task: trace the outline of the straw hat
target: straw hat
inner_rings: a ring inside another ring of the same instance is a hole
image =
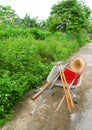
[[[80,57],[77,57],[73,59],[70,64],[70,69],[74,71],[79,75],[77,76],[80,76],[82,72],[83,72],[86,67],[86,60],[85,62],[84,58]]]

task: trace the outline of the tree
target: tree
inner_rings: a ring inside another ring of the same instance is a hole
[[[54,31],[59,30],[65,32],[71,33],[75,32],[79,32],[80,30],[85,29],[88,27],[89,20],[91,12],[91,9],[85,5],[85,3],[81,1],[80,2],[76,0],[64,0],[60,2],[59,2],[56,4],[52,6],[49,18],[47,20],[47,24],[50,30]]]
[[[15,13],[14,9],[13,11],[12,8],[9,6],[4,6],[0,5],[0,22],[5,25],[8,26],[12,24],[14,24],[15,21],[18,17]]]
[[[23,18],[21,22],[23,26],[23,27],[27,28],[38,27],[39,25],[37,19],[38,18],[30,18],[30,15],[26,14],[24,18]]]

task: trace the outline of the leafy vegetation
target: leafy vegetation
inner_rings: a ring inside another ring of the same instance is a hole
[[[7,6],[9,7],[0,6],[0,124],[2,124],[7,120],[8,120],[12,113],[14,113],[13,108],[16,104],[18,104],[27,91],[31,89],[35,88],[42,83],[43,80],[46,80],[46,78],[53,65],[51,64],[54,62],[61,60],[65,61],[70,56],[75,52],[82,46],[87,42],[89,41],[92,36],[92,22],[87,26],[81,26],[85,24],[84,23],[79,26],[79,24],[77,20],[76,19],[77,15],[71,15],[70,14],[72,30],[70,27],[70,23],[69,22],[69,26],[63,28],[63,31],[62,29],[56,30],[56,26],[57,26],[61,23],[63,23],[62,20],[64,14],[61,11],[61,7],[63,7],[63,11],[67,13],[68,10],[70,10],[70,6],[72,11],[76,8],[76,3],[78,7],[78,4],[76,0],[72,0],[71,4],[70,5],[70,0],[65,0],[60,3],[56,5],[53,6],[52,10],[51,15],[47,21],[43,21],[39,22],[38,23],[37,18],[30,18],[30,16],[26,14],[24,18],[24,19],[19,18],[15,13],[15,11],[11,9],[11,7]],[[89,13],[85,19],[88,23],[89,17]],[[56,6],[59,12],[60,11],[59,15],[58,15],[56,10]],[[78,27],[78,33],[77,30],[75,34],[75,28]],[[65,17],[66,21],[69,21],[68,17]],[[74,25],[74,18],[77,24]],[[72,5],[75,6],[75,8],[71,7]],[[62,17],[59,20],[59,16]],[[55,24],[55,21],[57,21],[57,24]],[[88,11],[86,7],[84,8]],[[70,31],[72,33],[67,33]],[[81,17],[83,21],[84,20],[83,18]],[[65,5],[67,6],[62,6]]]
[[[48,25],[50,29],[50,30],[54,31],[56,30],[60,30],[64,32],[70,33],[70,34],[75,32],[76,31],[77,33],[81,31],[84,27],[86,29],[88,27],[89,21],[90,16],[91,12],[90,8],[85,5],[85,3],[77,1],[78,0],[63,0],[63,1],[56,3],[58,4],[53,5],[50,15],[50,17],[48,19]]]

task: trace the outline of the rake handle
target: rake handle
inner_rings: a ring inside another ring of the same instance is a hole
[[[44,87],[30,98],[33,100],[34,100],[43,92],[50,86],[53,81],[54,81],[55,77],[57,77],[57,75],[56,75],[54,76],[53,77],[53,78],[43,86]]]
[[[58,69],[60,74],[61,82],[64,90],[65,96],[67,107],[69,113],[71,113],[71,110],[69,102],[68,97],[66,90],[64,81],[62,72],[60,68],[60,65],[58,65]]]
[[[65,96],[66,95],[64,95],[61,100],[55,111],[56,113],[58,111],[64,100]],[[71,87],[75,80],[75,78],[69,86],[69,91]]]
[[[52,83],[46,91],[39,101],[36,106],[33,110],[31,114],[33,115],[37,110],[39,106],[40,106],[44,99],[47,95],[51,89],[53,89],[54,86],[57,79],[58,79],[59,75],[57,75],[57,76],[53,81]]]
[[[70,93],[68,85],[63,71],[62,72],[62,73],[66,87],[70,100],[72,106],[74,109],[74,104],[73,99]]]

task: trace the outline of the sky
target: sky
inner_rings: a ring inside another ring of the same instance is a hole
[[[24,17],[26,13],[30,15],[31,18],[35,17],[34,18],[38,17],[39,20],[46,20],[48,17],[50,13],[51,9],[51,7],[59,1],[62,1],[60,0],[0,0],[0,5],[7,6],[11,6],[14,11],[15,9],[15,13],[21,18],[22,18]],[[86,5],[90,7],[92,10],[92,0],[84,0]]]

